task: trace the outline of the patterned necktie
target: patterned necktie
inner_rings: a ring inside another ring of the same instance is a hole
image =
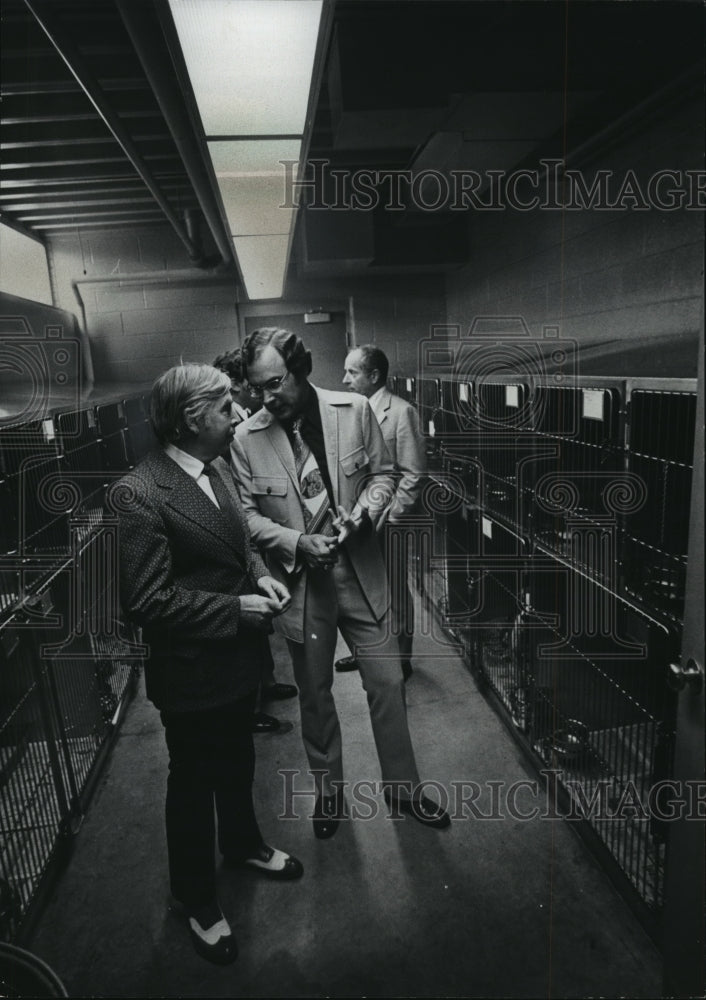
[[[237,551],[244,555],[246,547],[240,519],[234,501],[230,496],[223,480],[217,471],[210,463],[205,463],[203,472],[208,478],[221,511],[225,518],[232,533],[235,537]]]
[[[300,488],[301,501],[306,533],[333,536],[338,533],[333,523],[328,494],[316,459],[311,449],[304,439],[301,432],[302,418],[298,417],[289,428],[289,437],[295,460],[295,466]]]

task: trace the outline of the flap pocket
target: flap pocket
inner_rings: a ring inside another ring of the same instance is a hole
[[[286,476],[270,476],[254,475],[252,481],[252,494],[260,495],[287,496],[288,480]]]
[[[364,446],[360,446],[345,456],[341,457],[339,461],[341,468],[346,476],[351,476],[357,472],[369,463],[369,457],[366,452]]]

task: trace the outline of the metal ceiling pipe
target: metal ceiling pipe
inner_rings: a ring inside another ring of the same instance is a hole
[[[202,152],[194,133],[175,74],[175,70],[165,50],[161,27],[155,18],[151,5],[127,0],[116,0],[116,5],[179,153],[199,203],[202,213],[224,262],[232,262],[233,256],[229,234],[225,231],[208,172],[204,163]],[[156,33],[160,42],[154,42]]]
[[[92,103],[98,113],[148,188],[193,261],[199,261],[199,253],[157,182],[131,137],[110,105],[103,91],[83,57],[61,25],[55,20],[47,5],[40,0],[23,0],[57,52]]]

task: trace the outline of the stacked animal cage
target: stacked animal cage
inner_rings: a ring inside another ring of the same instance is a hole
[[[142,395],[127,399],[99,399],[82,407],[58,405],[38,420],[22,421],[22,398],[18,397],[18,417],[4,420],[0,434],[0,773],[0,938],[15,942],[26,933],[55,864],[79,827],[97,771],[134,687],[143,649],[135,630],[121,621],[116,586],[116,528],[104,503],[106,485],[129,469],[152,444]]]
[[[539,770],[556,775],[556,795],[656,934],[663,902],[668,823],[661,822],[652,795],[671,774],[676,708],[667,665],[678,662],[683,608],[696,394],[694,381],[573,377],[562,382],[550,375],[522,379],[507,373],[488,380],[448,371],[439,381],[421,373],[415,378],[413,397],[428,427],[430,399],[439,397],[439,410],[433,415],[435,464],[429,473],[457,502],[434,518],[434,550],[446,555],[417,570],[417,582],[449,633],[460,643],[468,663]]]

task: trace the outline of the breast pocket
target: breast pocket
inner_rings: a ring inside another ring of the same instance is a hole
[[[289,483],[287,476],[274,476],[254,475],[252,479],[252,495],[261,513],[275,520],[286,519],[286,512]]]
[[[254,475],[252,481],[252,494],[259,496],[266,496],[283,497],[287,495],[288,485],[288,481],[287,477]]]
[[[370,459],[363,445],[338,459],[341,469],[346,477],[351,477],[368,467]]]

